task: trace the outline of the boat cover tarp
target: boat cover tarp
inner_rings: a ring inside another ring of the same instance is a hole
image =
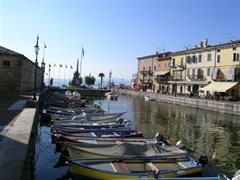
[[[173,156],[186,155],[186,151],[184,151],[174,146],[170,146],[157,144],[148,144],[144,143],[140,144],[128,143],[125,143],[127,142],[115,145],[109,144],[95,144],[79,143],[78,145],[70,144],[72,143],[66,144],[68,149],[69,150],[82,151],[86,151],[91,153],[104,155],[109,156],[136,156],[140,157],[149,156]]]

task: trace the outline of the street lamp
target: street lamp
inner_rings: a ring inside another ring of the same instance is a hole
[[[41,65],[42,73],[42,82],[41,87],[41,91],[42,93],[45,85],[44,81],[45,69],[45,61],[44,63],[45,50],[46,46],[44,41],[43,57]]]
[[[35,66],[34,82],[34,91],[33,100],[36,100],[36,86],[37,76],[37,72],[38,60],[37,59],[38,53],[40,49],[38,45],[39,36],[37,36],[37,42],[35,46],[34,47],[36,55]]]
[[[111,87],[111,81],[112,73],[110,69],[109,76],[109,91]]]

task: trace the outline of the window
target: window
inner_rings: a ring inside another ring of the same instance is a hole
[[[217,52],[220,52],[220,49],[218,49]]]
[[[180,78],[182,81],[182,71],[180,71]]]
[[[181,59],[181,65],[183,65],[184,58],[182,56]]]
[[[194,80],[195,74],[195,69],[192,69],[192,77]]]
[[[175,58],[173,58],[172,61],[172,66],[175,67]]]
[[[10,61],[3,61],[3,66],[10,67]]]
[[[236,50],[236,47],[233,47],[233,50]]]
[[[191,62],[191,57],[189,56],[187,56],[187,63],[190,64]]]
[[[198,62],[201,63],[202,61],[202,55],[200,53],[198,56]]]
[[[187,76],[191,75],[190,74],[190,69],[187,69]]]
[[[207,61],[211,61],[211,53],[208,53],[207,56]]]
[[[220,63],[220,55],[217,55],[217,63]]]
[[[154,66],[154,72],[156,70],[156,66]]]
[[[192,63],[197,63],[197,58],[194,54],[192,57]]]
[[[237,53],[233,53],[233,61],[239,61],[239,54]]]
[[[210,74],[211,71],[211,68],[207,68],[207,76],[210,76],[211,72]]]

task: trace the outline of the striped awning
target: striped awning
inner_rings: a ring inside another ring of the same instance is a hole
[[[234,87],[234,86],[238,84],[238,82],[212,82],[212,83],[200,89],[201,90],[206,91],[221,92],[225,92],[230,89]]]
[[[154,72],[154,76],[160,75],[164,75],[170,72],[171,71],[157,71],[159,72]]]

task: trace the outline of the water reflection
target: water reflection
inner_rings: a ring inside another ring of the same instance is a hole
[[[102,100],[101,105],[105,109],[107,104],[110,108],[110,111],[114,112],[122,110],[128,110],[128,113],[124,116],[129,119],[135,119],[134,127],[144,132],[145,136],[149,137],[153,137],[157,132],[161,132],[174,145],[178,140],[182,139],[186,144],[194,149],[193,156],[198,157],[203,154],[208,156],[209,160],[209,165],[211,168],[215,168],[215,166],[230,175],[233,175],[240,167],[240,116],[230,115],[212,111],[165,103],[154,101],[146,101],[140,97],[120,96],[119,101],[108,101]],[[215,151],[217,160],[212,161],[212,156]]]
[[[126,96],[120,96],[117,101],[101,100],[94,100],[92,103],[100,104],[105,111],[109,113],[128,111],[124,114],[124,118],[132,120],[132,127],[142,131],[146,137],[153,137],[157,132],[161,132],[173,144],[174,144],[181,139],[190,147],[194,148],[193,156],[198,157],[203,154],[208,156],[210,162],[206,170],[208,173],[213,172],[216,168],[221,169],[229,175],[233,175],[240,167],[240,116],[229,115],[206,110],[199,109],[183,106],[153,101],[151,102],[146,102],[143,98]],[[54,179],[63,176],[67,173],[67,167],[63,167],[55,169],[53,167],[58,161],[60,155],[55,153],[55,146],[51,142],[51,138],[49,127],[41,127],[39,130],[39,140],[36,146],[37,150],[36,171],[36,179]],[[213,162],[212,157],[213,152],[216,152],[217,160]]]

